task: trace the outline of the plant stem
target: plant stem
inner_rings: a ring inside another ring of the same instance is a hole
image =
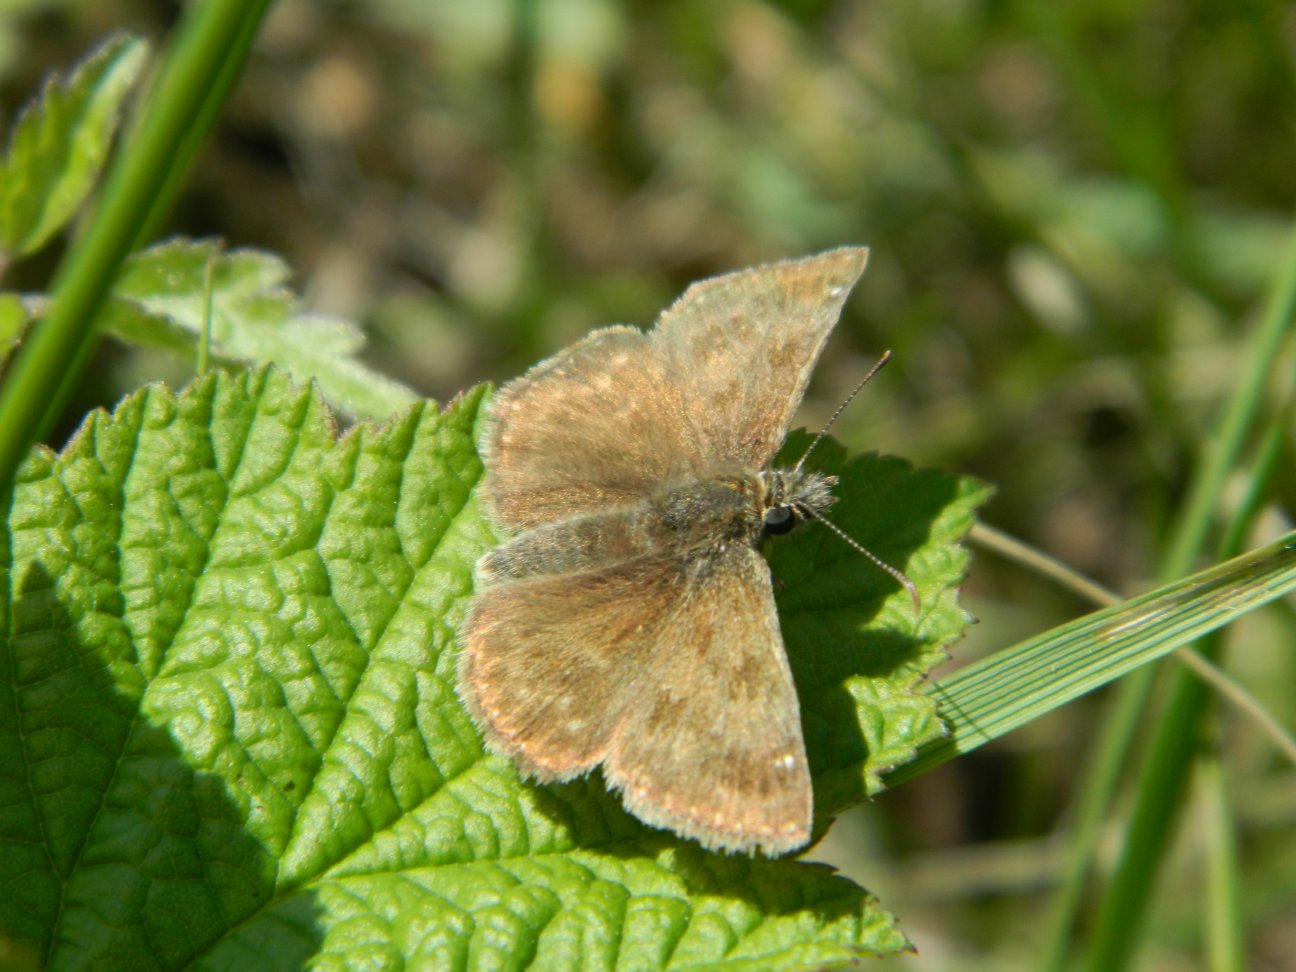
[[[54,278],[52,310],[17,357],[0,393],[0,491],[6,490],[29,446],[53,424],[92,347],[94,318],[122,261],[137,243],[142,229],[164,212],[203,130],[201,126],[214,117],[214,98],[226,94],[248,51],[250,40],[269,0],[211,0],[190,6],[137,127],[127,138],[107,180],[103,196],[83,239],[67,253]]]

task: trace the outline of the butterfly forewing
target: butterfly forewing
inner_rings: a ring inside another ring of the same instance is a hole
[[[843,248],[818,257],[729,274],[693,285],[661,318],[656,328],[647,334],[625,327],[604,328],[537,366],[497,394],[485,443],[489,477],[483,492],[489,509],[500,523],[519,529],[642,499],[661,486],[734,464],[758,469],[766,465],[782,441],[818,357],[851,288],[865,267],[867,249]]]
[[[661,483],[687,473],[693,465],[680,432],[684,411],[681,394],[662,371],[648,336],[634,328],[616,327],[600,330],[544,362],[500,391],[491,404],[492,423],[485,437],[488,477],[483,490],[487,508],[501,524],[520,529],[641,500]]]
[[[779,263],[695,283],[664,315],[652,335],[660,371],[688,391],[684,398],[685,419],[699,448],[700,460],[695,472],[703,475],[726,463],[759,470],[768,464],[783,441],[818,358],[851,289],[865,269],[867,248],[843,248],[806,260]]]

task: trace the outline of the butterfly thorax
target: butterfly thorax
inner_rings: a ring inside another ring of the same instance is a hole
[[[835,501],[830,490],[836,478],[794,469],[771,469],[758,472],[740,470],[718,474],[662,493],[652,502],[669,543],[680,552],[700,552],[734,543],[757,544],[767,535],[787,532],[796,523],[819,514]]]
[[[650,500],[650,514],[655,520],[654,526],[662,541],[677,553],[686,555],[753,539],[759,535],[767,489],[759,473],[736,470],[722,473],[661,491]]]

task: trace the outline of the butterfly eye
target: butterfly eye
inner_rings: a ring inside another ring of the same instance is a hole
[[[795,526],[796,520],[792,507],[788,506],[778,506],[770,509],[765,515],[763,525],[764,532],[769,535],[779,535],[788,533]]]

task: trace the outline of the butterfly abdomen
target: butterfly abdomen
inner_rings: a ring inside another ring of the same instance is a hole
[[[486,580],[520,579],[528,576],[570,573],[630,560],[652,552],[655,548],[652,514],[646,503],[591,516],[569,518],[527,530],[482,557],[477,564],[478,575]]]

